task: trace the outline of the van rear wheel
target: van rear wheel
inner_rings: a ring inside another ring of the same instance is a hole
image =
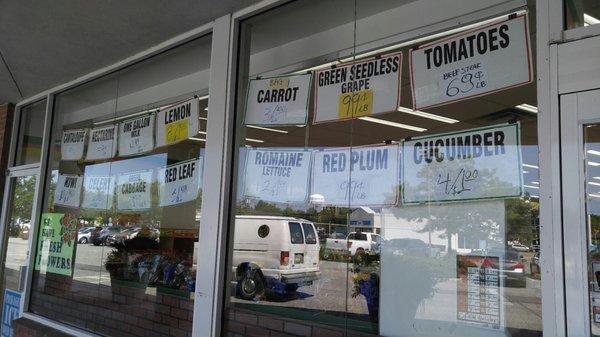
[[[250,300],[259,299],[264,296],[265,288],[264,282],[260,274],[255,269],[249,268],[244,273],[238,281],[236,289],[239,297],[245,300]]]

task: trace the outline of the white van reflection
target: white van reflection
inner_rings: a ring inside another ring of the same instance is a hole
[[[234,281],[236,285],[236,296],[246,300],[256,300],[265,298],[265,295],[287,295],[295,293],[299,287],[310,285],[322,275],[319,269],[319,239],[313,223],[303,219],[289,217],[267,216],[236,216],[233,256],[233,265]]]

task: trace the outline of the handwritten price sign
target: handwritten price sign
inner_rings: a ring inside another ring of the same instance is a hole
[[[338,101],[338,116],[342,119],[362,116],[366,116],[372,114],[373,108],[373,90],[363,90],[356,92],[348,93],[340,95]]]
[[[178,142],[187,139],[189,136],[188,129],[189,131],[189,120],[186,119],[175,122],[166,125],[165,142],[166,144],[170,144]]]

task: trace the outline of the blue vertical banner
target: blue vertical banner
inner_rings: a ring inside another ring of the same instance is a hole
[[[1,337],[13,337],[13,332],[12,323],[14,319],[18,318],[20,312],[21,298],[21,293],[9,289],[5,289],[4,296],[2,315],[2,320]]]

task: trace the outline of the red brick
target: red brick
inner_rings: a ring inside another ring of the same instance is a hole
[[[238,312],[236,312],[235,317],[236,321],[243,323],[255,325],[257,324],[257,316],[253,314]]]
[[[284,325],[284,331],[288,333],[301,336],[310,337],[311,335],[311,327],[309,326],[299,324],[290,322],[285,322]]]
[[[344,337],[344,333],[342,332],[343,331],[326,329],[318,327],[313,327],[312,337]]]
[[[269,330],[261,327],[250,326],[246,326],[246,335],[250,337],[262,337],[269,336]]]
[[[268,317],[264,316],[259,316],[258,319],[258,326],[267,328],[272,330],[283,331],[283,321],[281,320]]]

